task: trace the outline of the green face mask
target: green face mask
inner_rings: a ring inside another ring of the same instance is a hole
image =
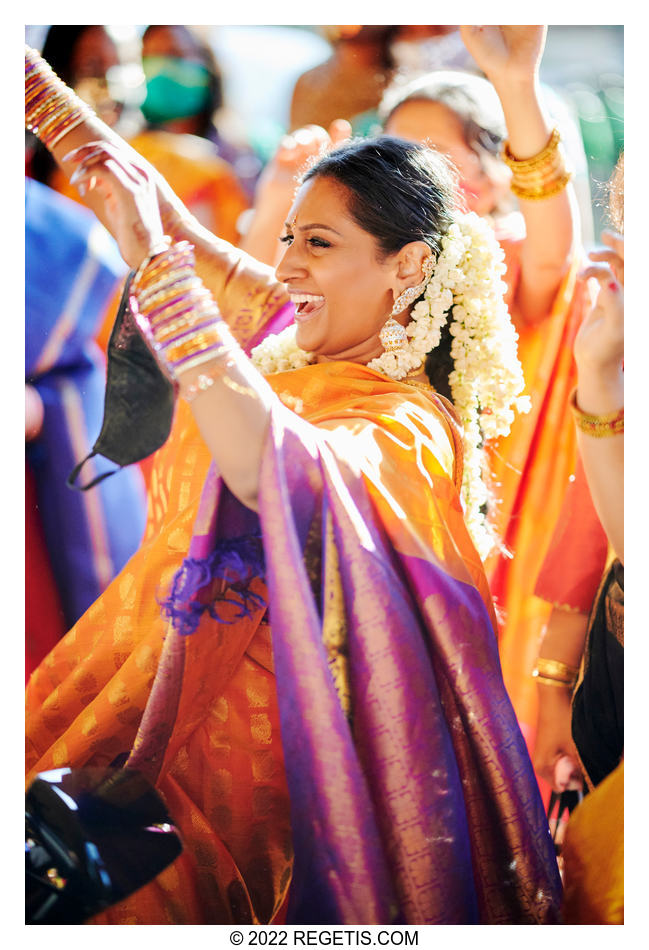
[[[171,57],[143,57],[143,66],[146,82],[146,98],[140,109],[147,121],[157,124],[176,119],[198,115],[209,106],[210,94],[210,73],[204,65],[185,61]]]

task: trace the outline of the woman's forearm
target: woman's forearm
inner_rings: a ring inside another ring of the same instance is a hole
[[[253,366],[240,350],[229,358],[224,374],[222,360],[217,359],[179,377],[181,395],[190,393],[193,414],[205,442],[225,482],[233,494],[250,509],[257,510],[257,504],[262,455],[270,422],[271,408],[277,398],[264,378]],[[214,379],[205,390],[200,388],[201,380]]]
[[[571,256],[579,235],[578,214],[574,190],[570,183],[558,193],[538,200],[520,197],[520,208],[525,221],[526,235],[521,252],[521,272],[514,305],[523,322],[534,323],[544,318],[549,312],[561,282],[568,269]],[[552,126],[542,107],[537,78],[508,83],[497,90],[503,107],[507,128],[510,153],[517,159],[529,159],[543,150],[550,139]]]
[[[624,433],[599,437],[589,434],[577,426],[577,440],[594,506],[611,545],[620,561],[624,562]],[[597,417],[607,417],[619,411],[624,406],[624,374],[620,367],[607,374],[590,372],[582,364],[579,368],[579,381],[576,397],[577,405],[582,412]]]
[[[195,246],[197,272],[217,301],[223,317],[238,335],[238,325],[245,326],[247,335],[253,335],[272,312],[288,301],[284,288],[277,281],[272,270],[211,233],[196,220],[161,175],[115,132],[102,121],[51,73],[48,66],[35,51],[26,48],[26,123],[35,122],[33,94],[28,88],[27,68],[34,63],[42,76],[42,101],[58,96],[60,101],[67,101],[70,112],[80,106],[80,119],[68,130],[45,139],[46,145],[69,181],[75,170],[76,163],[64,160],[68,154],[90,143],[105,143],[117,145],[125,156],[132,152],[134,165],[145,171],[156,186],[159,208],[165,231],[174,241],[187,240]],[[107,214],[104,197],[88,187],[81,199],[116,238],[112,223]]]

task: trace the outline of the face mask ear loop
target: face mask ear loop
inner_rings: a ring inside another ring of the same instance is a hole
[[[75,483],[82,468],[89,460],[97,455],[96,451],[92,451],[80,462],[75,467],[66,480],[67,487],[77,491],[85,491],[93,487],[98,484],[106,478],[122,470],[123,466],[114,469],[103,473],[97,476],[88,483],[83,486]]]

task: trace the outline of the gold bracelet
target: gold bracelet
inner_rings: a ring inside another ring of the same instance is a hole
[[[510,189],[517,197],[529,200],[539,200],[551,197],[561,192],[568,184],[573,177],[572,172],[565,171],[562,175],[549,184],[545,184],[531,188],[512,181]]]
[[[539,153],[526,159],[519,159],[514,156],[510,148],[509,141],[505,142],[502,152],[502,157],[505,162],[513,171],[530,169],[535,168],[546,163],[557,149],[560,142],[560,134],[557,128],[554,128],[546,145]]]
[[[39,138],[48,149],[52,149],[69,132],[84,121],[94,115],[92,109],[67,87],[35,50],[25,45],[25,126]]]
[[[543,685],[569,689],[572,690],[576,681],[565,681],[549,677],[546,677],[533,673],[533,675],[538,683]]]
[[[560,661],[541,657],[537,657],[535,668],[537,675],[547,676],[557,679],[562,677],[568,680],[577,678],[579,667],[574,667]]]
[[[556,195],[566,187],[572,177],[572,171],[566,167],[565,159],[560,147],[560,134],[555,127],[547,144],[539,153],[527,159],[517,159],[512,153],[508,142],[506,142],[502,152],[502,157],[513,173],[510,188],[517,197],[529,200],[541,200]]]
[[[575,387],[570,398],[570,406],[573,412],[576,424],[579,429],[592,437],[599,438],[616,435],[624,433],[624,407],[612,413],[601,415],[591,415],[582,411],[577,404],[577,390]]]

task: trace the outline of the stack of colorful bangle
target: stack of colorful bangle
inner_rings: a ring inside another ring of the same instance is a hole
[[[186,241],[171,246],[166,242],[164,248],[156,248],[145,260],[136,273],[131,286],[131,307],[141,331],[174,381],[179,375],[221,355],[226,351],[231,352],[236,343],[219,315],[218,309],[209,292],[194,271],[194,247]]]
[[[26,128],[34,132],[47,148],[51,150],[67,133],[93,115],[92,110],[65,85],[36,51],[26,45],[25,50],[25,94]]]
[[[572,177],[572,172],[567,169],[565,159],[560,144],[560,134],[555,127],[547,144],[542,151],[527,159],[517,159],[511,152],[509,145],[506,141],[502,154],[503,159],[513,172],[511,190],[518,197],[530,200],[538,200],[550,197],[564,189]]]
[[[571,393],[570,404],[578,429],[593,437],[600,438],[624,433],[624,407],[612,413],[603,415],[590,415],[583,412],[576,403],[577,391],[576,389]]]
[[[572,690],[577,680],[579,670],[560,661],[538,657],[532,675],[540,684],[550,686],[567,688]]]

